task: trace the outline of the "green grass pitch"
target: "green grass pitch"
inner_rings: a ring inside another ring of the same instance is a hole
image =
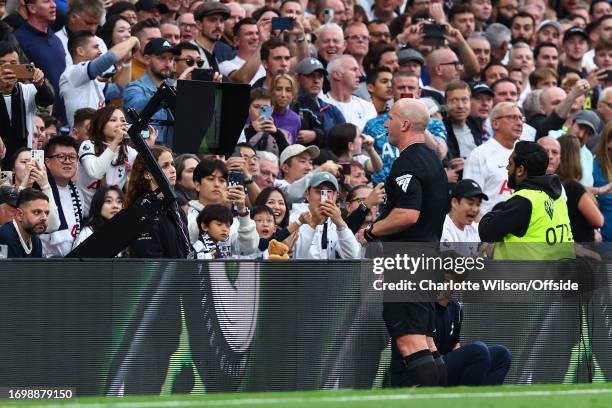
[[[445,407],[460,408],[509,408],[532,407],[545,408],[612,407],[612,383],[607,384],[573,385],[502,386],[494,387],[458,387],[441,389],[436,388],[371,390],[345,390],[301,392],[233,393],[198,396],[194,395],[177,395],[169,397],[135,397],[115,398],[93,397],[75,398],[71,400],[33,401],[0,400],[0,407],[122,408],[171,408],[194,407],[243,407],[266,408],[270,407],[313,408],[417,408],[441,408]]]

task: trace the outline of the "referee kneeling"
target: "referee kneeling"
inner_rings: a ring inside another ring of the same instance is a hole
[[[389,143],[397,147],[401,153],[394,163],[385,184],[386,199],[379,220],[359,232],[361,242],[379,239],[385,242],[439,242],[448,206],[448,180],[442,164],[434,152],[426,146],[424,133],[429,120],[428,109],[424,103],[415,99],[401,99],[392,106],[385,126],[388,130]],[[393,386],[427,386],[446,385],[446,368],[443,360],[437,351],[432,337],[435,330],[435,303],[401,303],[385,302],[383,308],[383,319],[392,338],[394,361],[399,361],[400,365],[391,363],[391,382]]]

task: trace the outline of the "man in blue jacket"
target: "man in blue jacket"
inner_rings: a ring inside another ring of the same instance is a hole
[[[17,189],[13,187],[3,187],[0,193],[0,203],[5,202],[17,208],[14,220],[3,225],[0,229],[0,245],[5,245],[9,248],[7,254],[8,258],[24,258],[28,257],[37,258],[42,258],[42,245],[38,235],[46,231],[49,212],[49,204],[47,196],[40,191],[32,188],[27,188],[23,190],[17,195]]]

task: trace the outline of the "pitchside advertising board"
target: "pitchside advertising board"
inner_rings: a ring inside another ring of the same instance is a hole
[[[387,294],[376,288],[382,274],[374,272],[374,261],[201,262],[191,261],[169,262],[119,259],[104,261],[62,260],[0,261],[0,387],[44,386],[73,388],[77,395],[114,395],[307,390],[337,388],[378,388],[386,385],[391,346],[382,318],[382,303]],[[506,384],[569,383],[612,380],[612,326],[610,316],[610,259],[600,261],[580,266],[590,277],[588,288],[573,296],[546,291],[532,294],[529,302],[508,296],[465,291],[453,291],[463,302],[465,317],[461,334],[463,344],[476,340],[508,346],[514,358]],[[564,269],[555,263],[495,262],[496,268],[486,259],[484,268],[496,273]],[[575,275],[565,277],[585,283]]]

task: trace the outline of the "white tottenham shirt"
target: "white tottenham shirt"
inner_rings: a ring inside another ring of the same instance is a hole
[[[137,154],[136,150],[128,146],[127,158],[129,163],[116,166],[111,165],[117,161],[119,153],[119,148],[116,153],[107,148],[100,156],[95,156],[95,148],[93,144],[90,140],[86,140],[81,145],[79,151],[79,165],[77,169],[77,185],[80,191],[83,201],[84,216],[89,215],[89,207],[94,194],[100,185],[100,180],[104,177],[107,186],[115,185],[122,189],[126,183],[129,169],[136,158]]]
[[[59,78],[60,94],[64,102],[68,124],[72,127],[74,123],[74,114],[78,109],[86,107],[98,110],[105,106],[104,88],[105,84],[90,78],[87,71],[90,61],[86,61],[75,65],[69,65]]]
[[[485,214],[489,211],[498,203],[506,200],[514,191],[508,187],[507,167],[509,158],[514,149],[508,149],[493,138],[474,149],[466,161],[463,174],[463,179],[472,179],[480,185],[483,193],[490,197],[488,201],[482,201],[480,212],[481,216]]]
[[[376,109],[372,103],[353,95],[352,94],[350,102],[341,102],[336,100],[329,94],[325,94],[321,99],[326,102],[335,106],[341,111],[344,116],[347,123],[351,123],[358,127],[361,131],[365,126],[370,119],[377,117]]]
[[[247,62],[238,56],[237,56],[230,60],[224,61],[219,64],[219,70],[222,75],[228,77],[232,73],[240,69],[240,68]],[[266,71],[261,63],[258,70],[250,82],[250,85],[252,85],[260,79],[266,76]]]
[[[478,230],[478,223],[474,222],[469,225],[466,225],[463,230],[459,229],[452,220],[449,214],[447,214],[444,223],[441,238],[441,250],[454,250],[464,256],[469,256],[473,255],[477,252],[480,241]]]
[[[56,203],[63,211],[67,226],[67,228],[50,233],[41,234],[40,237],[42,243],[43,257],[63,257],[71,251],[74,240],[80,227],[77,222],[74,205],[69,185],[64,187],[57,185],[60,198],[60,203]],[[80,201],[81,197],[77,188],[75,189]]]

